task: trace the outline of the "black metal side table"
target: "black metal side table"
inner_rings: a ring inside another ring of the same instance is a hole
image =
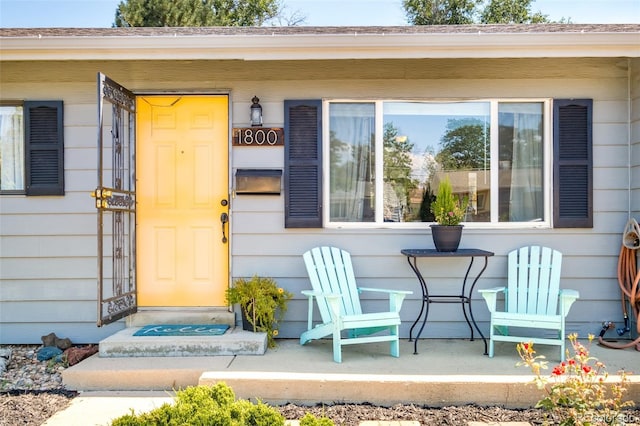
[[[429,305],[432,303],[461,303],[463,314],[470,329],[471,334],[470,341],[474,340],[474,326],[483,340],[485,349],[484,354],[487,355],[487,340],[480,330],[474,318],[471,305],[471,299],[475,285],[487,267],[489,257],[494,256],[493,252],[472,248],[470,249],[459,249],[454,252],[441,252],[434,249],[402,249],[401,253],[407,257],[407,261],[419,280],[421,286],[423,298],[420,312],[413,324],[410,330],[409,341],[412,341],[413,330],[424,313],[422,324],[415,338],[414,345],[414,354],[418,354],[417,349],[418,340],[426,324],[429,311]],[[458,257],[468,257],[470,260],[459,294],[446,294],[442,295],[430,294],[426,280],[418,267],[417,258],[456,258]],[[469,287],[467,287],[467,281],[475,259],[477,257],[484,257],[484,265]]]

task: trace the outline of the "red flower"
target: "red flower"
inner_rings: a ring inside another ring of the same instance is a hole
[[[591,367],[587,365],[583,365],[582,368],[583,372],[585,373],[589,373],[591,371]]]
[[[554,368],[552,371],[552,375],[557,376],[559,376],[565,373],[565,370],[564,366],[560,365],[559,365],[555,367]]]

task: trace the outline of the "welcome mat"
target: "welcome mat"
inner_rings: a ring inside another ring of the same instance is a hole
[[[143,327],[132,335],[135,336],[212,336],[224,334],[229,327],[229,325],[219,324],[204,324],[200,325],[178,324],[162,324],[160,325],[148,325]]]

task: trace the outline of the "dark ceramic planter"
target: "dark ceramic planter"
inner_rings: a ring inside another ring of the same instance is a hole
[[[437,251],[444,252],[454,252],[457,250],[460,243],[463,225],[456,225],[448,226],[434,224],[430,226],[435,247]]]
[[[257,331],[247,317],[246,317],[244,309],[241,309],[241,313],[242,319],[243,330],[248,331],[255,332]],[[262,329],[264,325],[258,322],[257,326],[260,326]]]
[[[246,316],[245,313],[244,309],[241,308],[243,330],[248,331],[255,332],[254,326],[251,323]]]

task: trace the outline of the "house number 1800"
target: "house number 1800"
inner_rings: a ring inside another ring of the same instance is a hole
[[[233,128],[233,145],[240,146],[269,146],[284,145],[284,134],[282,128],[271,128],[252,127],[248,128]]]

